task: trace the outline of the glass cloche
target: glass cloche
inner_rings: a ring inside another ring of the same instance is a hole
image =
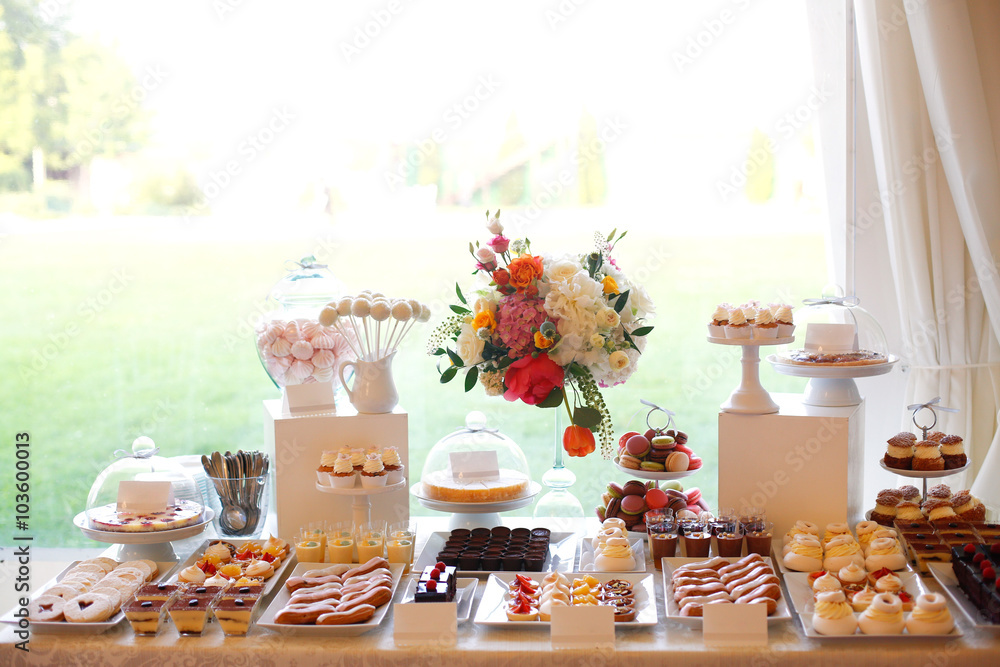
[[[422,495],[432,500],[460,503],[484,503],[510,501],[528,496],[531,479],[529,465],[521,449],[513,440],[496,429],[487,427],[487,420],[483,412],[473,411],[468,414],[465,426],[445,436],[434,445],[428,454],[421,475]],[[474,452],[483,452],[478,457]]]
[[[808,366],[825,366],[848,367],[884,364],[891,360],[885,335],[877,320],[859,304],[857,297],[844,297],[831,290],[821,297],[803,300],[804,307],[794,313],[794,342],[779,348],[775,361],[781,363]]]
[[[260,319],[255,328],[258,356],[268,375],[279,389],[288,385],[330,382],[336,388],[340,383],[338,371],[341,362],[355,359],[347,340],[333,329],[319,325],[318,316],[323,307],[344,295],[345,287],[324,265],[316,263],[315,257],[305,257],[299,262],[292,262],[286,275],[273,286],[268,297],[269,311]]]
[[[101,471],[92,485],[88,496],[86,513],[89,527],[93,530],[128,533],[149,532],[179,528],[201,522],[204,518],[205,501],[195,480],[181,465],[171,460],[157,455],[158,449],[150,438],[143,436],[134,441],[130,452],[119,450],[115,452],[113,462]],[[172,501],[167,497],[165,510],[160,511],[150,506],[154,500],[141,485],[122,488],[122,482],[170,482]],[[124,508],[118,508],[119,499],[125,502]]]

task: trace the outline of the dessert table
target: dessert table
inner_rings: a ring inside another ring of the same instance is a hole
[[[822,640],[807,639],[796,619],[769,625],[769,646],[760,648],[705,648],[700,631],[665,619],[662,578],[655,570],[658,624],[651,628],[617,629],[615,650],[552,650],[546,628],[498,628],[477,625],[474,620],[459,625],[455,646],[396,647],[393,637],[393,619],[391,611],[380,628],[356,637],[316,637],[288,636],[255,626],[246,637],[224,637],[216,622],[200,637],[180,637],[171,623],[157,637],[136,637],[126,621],[101,635],[31,635],[28,654],[14,647],[18,639],[10,625],[0,629],[0,666],[146,665],[194,667],[224,665],[294,665],[298,667],[336,665],[392,666],[438,665],[447,660],[465,666],[523,665],[660,666],[667,658],[672,665],[809,665],[923,665],[996,664],[1000,656],[1000,635],[974,629],[960,612],[954,617],[965,636],[947,640],[903,637],[888,640],[862,637]],[[420,518],[417,549],[431,532],[447,528],[447,517]],[[205,536],[173,545],[183,559]],[[506,519],[506,525],[538,525],[530,519]],[[924,582],[928,588],[938,590],[937,582],[928,578]],[[401,585],[393,598],[397,602],[404,593]],[[476,605],[486,587],[477,587]],[[67,550],[67,562],[76,555]],[[647,562],[649,572],[654,572],[652,564]]]

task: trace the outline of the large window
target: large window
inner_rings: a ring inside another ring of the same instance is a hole
[[[313,254],[354,291],[368,288],[429,302],[435,319],[407,338],[394,366],[402,404],[410,413],[410,460],[416,476],[429,447],[480,409],[528,452],[536,481],[552,461],[553,413],[439,384],[433,358],[425,356],[425,336],[445,312],[456,283],[470,280],[469,241],[484,240],[483,211],[500,207],[510,235],[529,237],[536,251],[589,250],[594,231],[630,230],[615,253],[622,269],[644,282],[658,309],[647,350],[629,384],[604,391],[619,434],[644,422],[640,397],[671,408],[706,466],[688,481],[715,502],[718,408],[739,381],[739,350],[707,344],[705,324],[718,301],[800,302],[827,284],[827,210],[817,116],[833,93],[816,82],[804,3],[734,1],[613,5],[606,3],[304,3],[276,9],[255,3],[36,3],[2,0],[1,71],[10,83],[0,94],[0,163],[0,266],[8,324],[0,329],[4,431],[32,433],[37,538],[49,546],[89,544],[68,522],[84,506],[90,483],[111,454],[145,433],[169,456],[263,446],[261,400],[279,396],[256,359],[251,330],[270,286],[283,275],[285,261]],[[575,492],[589,511],[608,482],[622,479],[611,464],[594,455],[570,464],[580,479]],[[764,363],[762,381],[772,391],[801,391],[804,381],[775,374]]]

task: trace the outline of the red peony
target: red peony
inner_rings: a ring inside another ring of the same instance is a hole
[[[554,388],[564,386],[564,373],[563,368],[550,359],[547,354],[541,354],[536,357],[526,356],[514,362],[507,370],[504,377],[504,383],[507,388],[504,394],[504,398],[509,401],[521,400],[525,403],[531,405],[537,405],[546,399]]]

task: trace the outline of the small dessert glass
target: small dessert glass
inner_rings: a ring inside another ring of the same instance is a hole
[[[375,557],[384,557],[385,553],[385,545],[386,523],[384,520],[373,520],[358,527],[356,534],[356,544],[358,559],[358,563],[365,563],[369,560]]]
[[[743,534],[741,524],[737,521],[727,524],[723,524],[715,535],[716,553],[718,556],[728,558],[733,557],[738,558],[742,555],[743,543]]]
[[[710,528],[707,524],[699,522],[690,522],[685,524],[683,538],[685,550],[685,555],[690,558],[705,558],[709,556],[712,538]]]
[[[674,511],[668,508],[647,511],[644,516],[646,522],[650,554],[656,569],[662,569],[662,558],[675,556],[678,539],[677,524],[674,518]]]
[[[389,526],[386,540],[387,558],[390,563],[400,563],[404,565],[404,573],[409,571],[413,560],[416,531],[416,521],[398,521]]]
[[[765,557],[770,556],[772,545],[774,523],[764,521],[756,525],[749,530],[745,532],[745,539],[748,553],[755,553]]]

